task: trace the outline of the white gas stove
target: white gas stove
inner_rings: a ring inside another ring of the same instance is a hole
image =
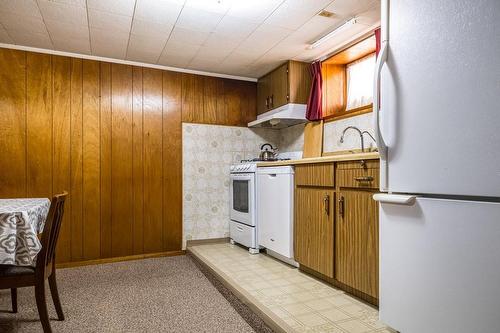
[[[242,160],[241,163],[231,165],[230,170],[230,231],[231,243],[238,243],[248,247],[250,253],[259,253],[257,213],[256,208],[256,197],[258,189],[256,183],[257,162],[263,162],[257,158],[250,160]],[[301,158],[301,152],[299,153],[281,153],[276,160],[287,160]]]

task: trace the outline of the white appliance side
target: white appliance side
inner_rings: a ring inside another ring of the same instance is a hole
[[[294,177],[292,167],[286,166],[287,167],[265,168],[258,168],[256,177],[257,187],[257,220],[259,225],[258,230],[258,240],[260,245],[277,253],[287,258],[293,258],[293,199]]]
[[[388,55],[381,73],[381,134],[388,147],[388,191],[396,193],[412,193],[500,197],[500,150],[497,146],[500,141],[500,115],[498,108],[500,97],[500,0],[452,0],[445,1],[421,0],[417,1],[389,1],[389,14]]]
[[[498,332],[500,327],[499,311],[500,307],[500,203],[463,201],[425,198],[416,198],[415,203],[411,206],[382,203],[380,213],[380,320],[397,330],[406,333],[435,333]]]

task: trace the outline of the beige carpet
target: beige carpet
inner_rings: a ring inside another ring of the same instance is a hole
[[[56,320],[56,315],[47,284],[47,294],[52,328],[54,332],[255,332],[217,290],[187,256],[160,258],[58,270],[58,285],[66,320],[61,322]],[[20,288],[18,292],[19,309],[17,314],[11,314],[10,290],[0,290],[0,332],[42,332],[38,317],[33,288]]]

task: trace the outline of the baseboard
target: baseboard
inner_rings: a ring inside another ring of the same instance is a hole
[[[102,264],[118,262],[143,259],[161,257],[174,256],[187,254],[185,250],[180,250],[178,251],[170,251],[154,253],[142,254],[126,256],[106,258],[94,259],[90,260],[80,261],[61,263],[57,263],[56,266],[58,268],[66,268],[82,266]]]
[[[186,247],[200,245],[209,244],[224,243],[228,243],[230,238],[229,237],[225,237],[223,238],[215,238],[207,239],[191,240],[187,240],[186,245]]]

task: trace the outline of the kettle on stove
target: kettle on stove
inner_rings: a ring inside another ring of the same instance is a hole
[[[276,160],[277,156],[277,148],[273,148],[271,144],[269,143],[265,143],[260,147],[261,151],[259,157],[259,159],[263,161],[267,161]]]

